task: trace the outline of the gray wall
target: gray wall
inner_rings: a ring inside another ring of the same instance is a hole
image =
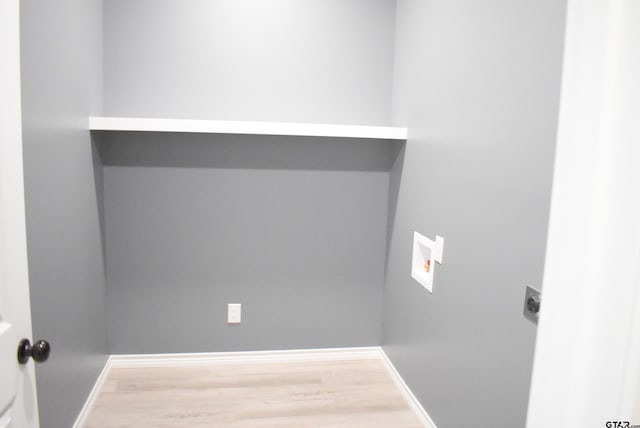
[[[375,345],[380,341],[388,178],[395,143],[295,138],[121,133],[106,136],[102,149],[105,159],[105,203],[110,350],[115,353],[209,351]],[[371,124],[390,124],[395,17],[395,0],[278,0],[274,1],[174,0],[110,0],[104,3],[104,65],[105,115]],[[226,304],[243,303],[243,323],[239,326],[226,325]]]
[[[50,2],[23,0],[21,4],[23,121],[27,231],[33,327],[35,339],[47,339],[52,344],[52,353],[48,362],[36,366],[36,373],[41,423],[42,428],[69,428],[73,423],[106,360],[107,343],[105,313],[105,281],[99,208],[100,176],[100,162],[95,156],[87,126],[87,116],[100,106],[101,42],[101,1],[69,0]]]
[[[393,166],[390,184],[390,241],[385,285],[382,342],[392,361],[439,427],[524,427],[536,328],[521,316],[525,284],[540,287],[547,227],[560,82],[565,1],[548,0],[535,2],[496,0],[481,2],[471,0],[398,0],[397,18],[394,123],[409,126],[409,140]],[[433,295],[410,278],[410,255],[413,230],[433,238],[437,233],[445,238],[444,264],[436,265]]]
[[[197,352],[379,345],[383,286],[388,174],[396,143],[384,141],[272,137],[116,133],[107,136],[103,145],[107,258],[109,339],[112,353]],[[241,325],[226,324],[227,303],[243,303],[243,316]]]
[[[390,121],[395,5],[395,0],[209,0],[107,0],[104,5],[104,63],[105,111],[106,115],[143,117],[172,117],[237,120],[253,120],[386,125]]]

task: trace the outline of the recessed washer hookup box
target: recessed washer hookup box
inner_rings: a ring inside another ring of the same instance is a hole
[[[417,232],[414,232],[412,266],[411,274],[412,278],[422,285],[431,293],[433,289],[433,285],[435,262],[442,264],[442,258],[444,238],[437,236],[434,242]]]

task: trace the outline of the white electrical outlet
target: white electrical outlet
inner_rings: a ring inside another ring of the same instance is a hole
[[[238,304],[228,304],[228,324],[240,324],[241,322],[241,304],[237,303]]]

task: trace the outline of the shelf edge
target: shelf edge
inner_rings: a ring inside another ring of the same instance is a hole
[[[323,124],[229,121],[178,119],[136,118],[91,116],[89,120],[89,129],[93,131],[119,131],[152,132],[199,133],[209,133],[259,135],[313,136],[320,137],[353,138],[400,140],[407,140],[407,129],[399,127]]]

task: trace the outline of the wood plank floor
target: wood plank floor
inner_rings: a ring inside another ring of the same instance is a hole
[[[112,368],[86,423],[86,428],[175,427],[363,427],[397,428],[422,427],[388,374],[381,361],[374,359],[336,361],[274,362],[262,363],[248,362],[180,367],[128,368]]]

